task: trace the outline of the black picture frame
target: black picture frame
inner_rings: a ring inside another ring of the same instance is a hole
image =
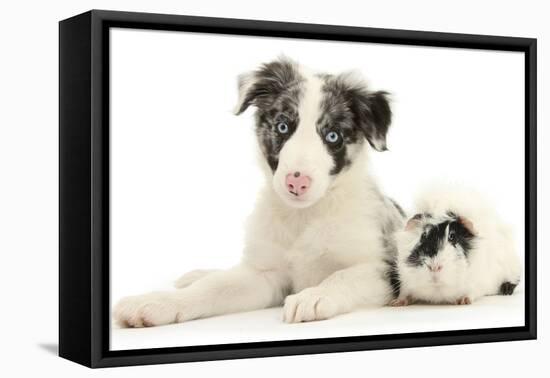
[[[535,339],[537,334],[536,301],[536,84],[536,39],[509,37],[308,24],[94,10],[59,22],[59,25],[59,240],[59,356],[90,367],[101,367],[319,353]],[[525,326],[519,327],[348,337],[286,341],[278,341],[114,351],[109,350],[110,320],[109,259],[109,31],[111,27],[291,38],[495,50],[525,52],[525,232]]]

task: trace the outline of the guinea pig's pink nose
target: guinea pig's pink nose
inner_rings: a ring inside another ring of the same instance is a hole
[[[440,272],[442,270],[442,266],[439,264],[433,264],[428,266],[429,270],[433,272]]]
[[[310,187],[311,181],[310,177],[302,174],[297,171],[286,176],[286,186],[288,191],[292,194],[296,196],[300,196],[306,193]]]

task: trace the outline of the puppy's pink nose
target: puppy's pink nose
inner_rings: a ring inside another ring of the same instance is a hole
[[[310,187],[311,181],[310,177],[302,174],[297,171],[286,176],[286,186],[288,191],[292,194],[296,196],[300,196],[306,193]]]

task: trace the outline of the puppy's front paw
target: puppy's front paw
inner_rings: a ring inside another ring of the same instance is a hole
[[[308,288],[296,294],[286,297],[283,312],[283,320],[288,323],[294,323],[311,321],[328,319],[334,316],[338,313],[338,306],[333,300],[325,295],[318,288]]]
[[[113,312],[113,316],[117,324],[122,327],[147,327],[163,325],[178,322],[180,315],[178,311],[178,307],[177,302],[171,293],[159,292],[155,292],[147,294],[127,297],[120,300],[114,308]]]

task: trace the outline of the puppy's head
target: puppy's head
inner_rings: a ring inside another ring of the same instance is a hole
[[[288,59],[283,58],[260,66],[258,70],[239,76],[239,99],[234,113],[241,114],[250,106],[256,106],[256,132],[259,145],[270,171],[274,189],[285,203],[293,207],[302,208],[310,206],[322,198],[338,176],[345,175],[349,168],[360,157],[365,145],[365,139],[377,151],[386,151],[386,136],[391,120],[391,113],[386,92],[373,92],[367,89],[363,81],[349,74],[332,75],[311,73]]]

